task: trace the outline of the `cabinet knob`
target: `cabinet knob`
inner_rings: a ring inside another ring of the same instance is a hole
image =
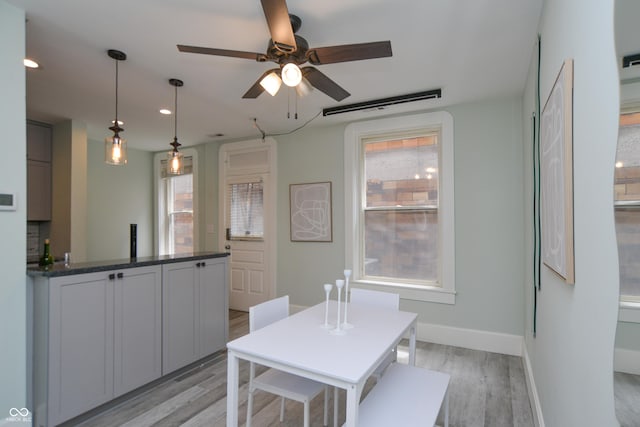
[[[198,267],[198,269],[201,265],[201,264],[199,261],[197,264],[196,262],[196,267]]]
[[[115,275],[116,274],[112,273],[108,275],[108,279],[111,280],[115,280]]]
[[[206,266],[206,262],[202,262],[201,265],[201,267],[205,267]]]
[[[118,279],[122,279],[123,278],[123,274],[124,273],[121,272],[117,273],[117,277]]]

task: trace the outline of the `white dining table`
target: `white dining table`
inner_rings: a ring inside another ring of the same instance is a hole
[[[305,377],[346,390],[346,427],[353,427],[357,425],[359,400],[366,380],[405,335],[409,333],[409,364],[415,365],[417,314],[408,312],[349,304],[348,311],[348,322],[354,326],[342,335],[334,334],[322,327],[325,321],[325,303],[323,302],[227,343],[228,355],[227,388],[227,427],[236,427],[238,423],[239,360],[242,359]],[[329,312],[329,322],[336,326],[337,301],[330,301]]]

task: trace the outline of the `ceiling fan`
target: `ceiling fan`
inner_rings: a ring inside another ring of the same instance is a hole
[[[391,41],[383,41],[314,48],[310,48],[308,42],[302,37],[296,34],[302,22],[298,16],[288,14],[286,0],[261,0],[262,6],[271,36],[266,53],[256,53],[241,51],[183,45],[177,45],[179,51],[183,52],[252,59],[261,62],[272,61],[280,67],[268,70],[249,88],[242,98],[256,98],[266,90],[272,95],[276,94],[282,82],[290,86],[301,88],[306,82],[337,101],[341,101],[351,94],[313,66],[299,67],[307,62],[314,65],[321,65],[335,63],[379,58],[392,56]]]

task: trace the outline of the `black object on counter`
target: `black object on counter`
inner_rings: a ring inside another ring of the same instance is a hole
[[[137,258],[137,224],[130,224],[130,258],[134,259]]]

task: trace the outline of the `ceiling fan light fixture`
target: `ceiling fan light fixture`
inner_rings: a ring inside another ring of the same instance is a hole
[[[260,84],[271,96],[275,96],[279,90],[282,83],[282,81],[275,71],[270,73],[261,80]]]
[[[295,63],[289,62],[282,68],[282,80],[287,86],[294,87],[300,83],[302,79],[302,73],[299,67]]]
[[[299,97],[303,97],[307,95],[313,91],[313,87],[308,80],[304,77],[303,76],[300,82],[295,88],[296,92]]]

